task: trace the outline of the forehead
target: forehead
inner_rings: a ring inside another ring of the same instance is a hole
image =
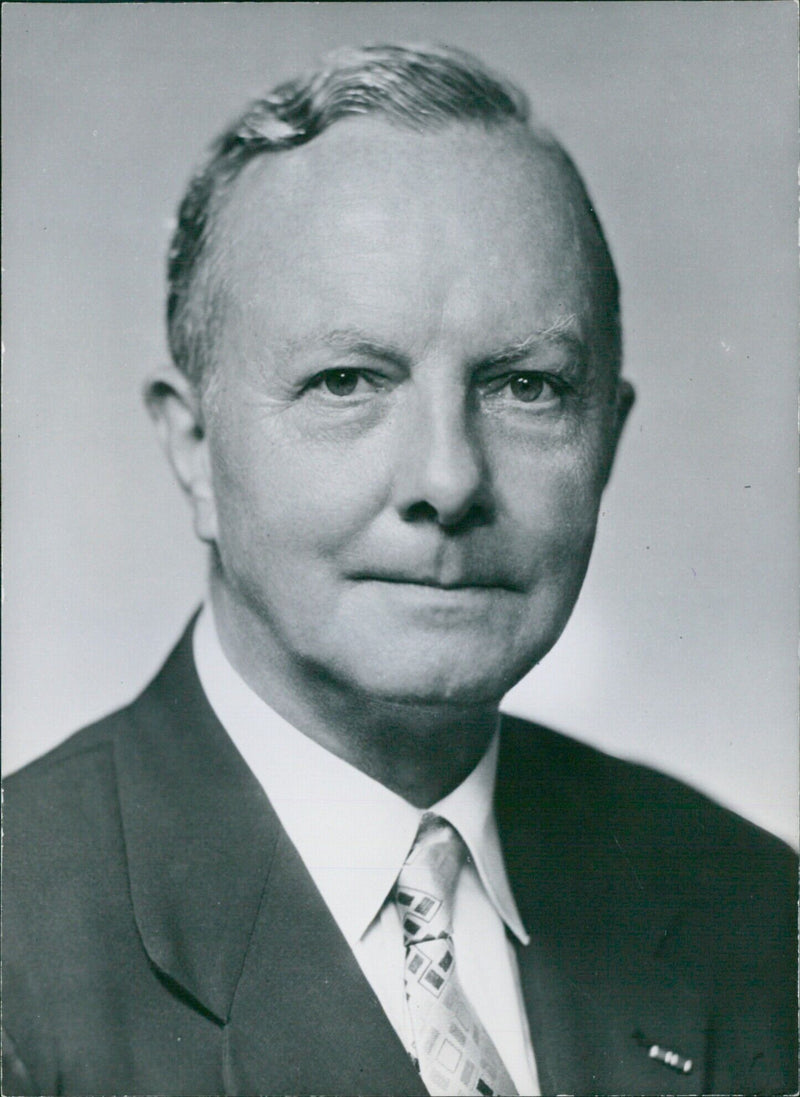
[[[508,328],[525,323],[546,327],[572,314],[585,327],[593,309],[597,241],[579,182],[560,154],[517,124],[491,130],[475,125],[454,125],[442,131],[417,133],[372,117],[345,120],[301,148],[255,159],[241,175],[219,219],[214,245],[218,269],[224,274],[226,308],[237,315],[239,334],[255,329],[255,337],[328,322],[333,326],[383,324],[429,341],[432,329],[457,331],[465,340],[514,335]]]

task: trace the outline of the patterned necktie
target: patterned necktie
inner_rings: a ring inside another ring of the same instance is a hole
[[[446,821],[432,814],[424,814],[415,844],[398,877],[394,895],[402,923],[406,951],[405,968],[406,1001],[413,1042],[412,1056],[430,1095],[472,1095],[514,1097],[518,1093],[491,1040],[460,986],[452,936],[452,907],[456,884],[467,854],[463,840]]]

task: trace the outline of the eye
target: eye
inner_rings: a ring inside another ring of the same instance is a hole
[[[541,396],[547,383],[543,376],[532,373],[522,373],[511,376],[508,380],[508,390],[517,399],[524,402],[533,402]]]
[[[316,384],[332,395],[338,397],[346,397],[351,395],[355,392],[362,377],[361,371],[353,369],[336,369],[324,371],[316,380]]]
[[[325,370],[316,375],[307,385],[307,389],[319,391],[323,396],[343,399],[354,396],[366,395],[382,387],[381,378],[377,375],[359,368],[337,368]]]
[[[381,373],[362,367],[338,367],[320,371],[306,383],[303,391],[315,394],[318,400],[325,402],[329,406],[338,403],[348,406],[359,404],[391,386],[387,377]]]
[[[485,384],[486,393],[497,398],[505,398],[515,402],[547,405],[557,400],[563,394],[564,386],[557,381],[540,372],[532,371],[522,371],[494,377]]]

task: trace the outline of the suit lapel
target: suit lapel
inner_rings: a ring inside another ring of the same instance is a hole
[[[374,1094],[426,1094],[422,1082],[354,958],[352,951],[325,907],[294,846],[284,833],[280,838],[251,945],[233,1006],[229,1046],[230,1088],[235,1092]]]
[[[209,1013],[226,1022],[280,829],[263,793],[208,705],[194,670],[189,629],[159,675],[129,711],[132,727],[115,742],[115,757],[131,891],[136,920],[143,944],[155,966]]]
[[[128,731],[115,742],[117,777],[133,907],[141,940],[153,964],[182,997],[226,1027],[224,1072],[227,1092],[293,1092],[426,1093],[400,1042],[262,790],[208,705],[193,666],[190,627],[158,677],[129,711]]]
[[[706,1004],[669,961],[671,943],[680,933],[680,917],[660,892],[656,895],[619,843],[602,800],[606,784],[602,772],[591,773],[592,758],[600,757],[543,728],[508,720],[504,722],[498,781],[498,821],[509,875],[523,922],[531,935],[531,945],[518,948],[520,974],[543,1093],[695,1093],[701,1090],[705,1074]],[[689,1074],[650,1055],[653,1045],[692,1061]]]

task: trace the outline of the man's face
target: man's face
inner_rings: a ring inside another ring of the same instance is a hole
[[[570,614],[588,564],[600,500],[621,421],[612,369],[600,340],[592,265],[593,238],[573,180],[558,161],[516,128],[492,134],[473,126],[417,135],[372,118],[342,122],[306,146],[252,162],[238,182],[219,226],[216,275],[221,319],[215,350],[216,374],[207,399],[207,436],[225,612],[234,632],[280,675],[317,676],[374,697],[411,702],[486,702],[496,700],[551,648]]]

